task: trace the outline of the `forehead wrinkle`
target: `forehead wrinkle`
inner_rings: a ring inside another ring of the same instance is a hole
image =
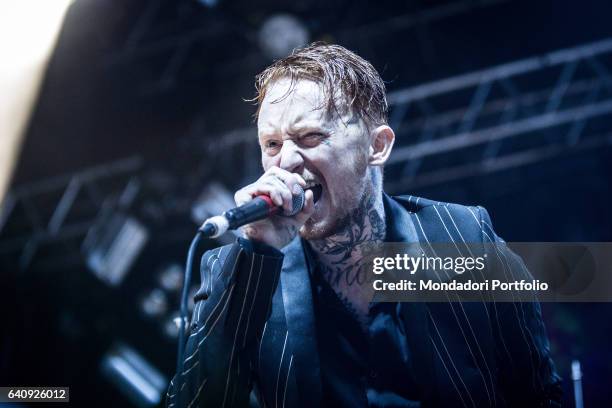
[[[307,128],[314,128],[325,127],[327,123],[325,116],[320,109],[307,109],[305,110],[301,110],[297,112],[293,120],[288,121],[287,126],[288,130]]]
[[[306,109],[299,109],[302,107],[287,106],[284,110],[277,115],[273,115],[271,119],[259,124],[260,133],[272,129],[276,132],[291,134],[298,133],[306,129],[330,129],[331,127],[326,117],[320,110]]]
[[[258,133],[261,137],[261,133],[276,133],[282,130],[283,123],[286,122],[286,117],[291,114],[291,108],[292,102],[289,102],[289,106],[284,106],[278,105],[283,102],[273,102],[265,101],[262,105],[262,111],[259,116],[258,121]],[[270,118],[262,122],[262,118],[267,116]]]
[[[290,81],[284,78],[280,78],[273,83],[263,101],[259,119],[268,118],[264,123],[260,122],[258,128],[258,135],[276,133],[283,133],[294,134],[304,129],[322,129],[330,133],[338,131],[346,131],[356,126],[361,129],[362,119],[350,108],[344,109],[334,112],[330,112],[320,103],[324,93],[321,84],[308,80],[299,80],[289,91]],[[336,95],[340,106],[344,106],[342,95]]]

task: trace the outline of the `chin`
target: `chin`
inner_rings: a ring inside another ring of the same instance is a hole
[[[306,222],[299,231],[300,236],[304,239],[309,240],[318,240],[330,237],[344,229],[350,224],[351,219],[350,215],[352,211],[345,208],[339,208],[329,205],[327,202],[323,201],[318,204],[320,205],[315,212]]]
[[[303,225],[299,232],[301,237],[306,240],[317,240],[326,238],[333,235],[336,230],[336,225],[337,223],[327,219],[316,221],[311,218]]]

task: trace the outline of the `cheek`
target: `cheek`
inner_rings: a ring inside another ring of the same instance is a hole
[[[355,144],[353,144],[337,152],[336,153],[330,162],[333,168],[337,174],[350,179],[362,176],[367,166],[367,154],[364,153],[362,146]]]
[[[339,143],[310,150],[304,155],[306,160],[324,177],[329,185],[334,187],[334,190],[351,190],[351,186],[354,186],[355,180],[362,176],[367,166],[367,154],[364,153],[364,149],[361,142],[357,140],[352,142]]]
[[[264,154],[262,154],[261,159],[261,161],[264,172],[268,170],[271,167],[277,165],[278,167],[278,161],[277,156],[271,156]]]

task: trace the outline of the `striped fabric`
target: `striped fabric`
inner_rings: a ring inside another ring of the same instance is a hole
[[[281,251],[240,238],[236,243],[204,253],[201,264],[201,287],[195,297],[195,305],[184,355],[184,372],[176,374],[170,384],[167,396],[167,407],[184,407],[317,407],[321,401],[321,388],[310,282],[301,239],[296,239]],[[405,339],[414,356],[413,366],[422,396],[422,406],[467,407],[510,406],[515,407],[558,406],[561,396],[560,378],[555,373],[538,302],[520,303],[454,302],[450,296],[447,303],[401,303],[400,315],[404,321]],[[434,243],[454,243],[459,255],[468,256],[470,249],[466,244],[497,242],[495,253],[487,254],[510,276],[521,278],[529,275],[522,261],[508,249],[493,230],[489,216],[484,208],[437,202],[411,196],[391,198],[384,195],[388,234],[396,242],[419,242],[424,251],[435,256]]]

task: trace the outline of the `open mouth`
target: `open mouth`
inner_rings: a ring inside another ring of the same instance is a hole
[[[313,198],[315,203],[319,200],[322,194],[322,186],[321,184],[317,184],[306,188],[307,190],[311,190],[313,193]]]

